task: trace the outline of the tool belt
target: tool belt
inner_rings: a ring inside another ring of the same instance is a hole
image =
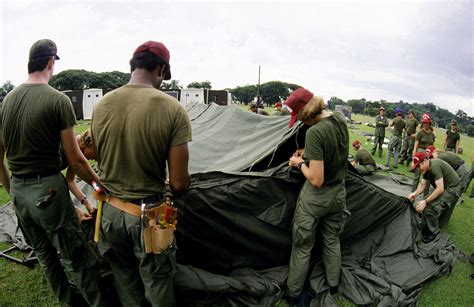
[[[140,218],[143,242],[145,253],[149,253],[160,254],[172,245],[177,222],[177,209],[168,203],[164,203],[156,207],[151,208],[147,208],[146,204],[142,204],[141,207],[132,203],[123,201],[115,196],[102,194],[94,192],[93,194],[94,198],[100,202],[106,202],[118,209],[129,214]],[[98,238],[98,228],[96,227],[96,237]]]
[[[168,204],[164,203],[159,206],[142,211],[142,227],[145,252],[148,253],[160,254],[172,245],[177,221],[177,208],[171,206]]]

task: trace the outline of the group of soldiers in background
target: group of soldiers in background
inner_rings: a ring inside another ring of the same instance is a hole
[[[420,128],[417,133],[418,122],[413,111],[409,111],[406,119],[403,119],[402,109],[396,108],[395,112],[396,116],[390,123],[385,114],[385,108],[380,106],[379,113],[375,120],[374,145],[370,153],[364,148],[359,140],[355,140],[352,144],[356,154],[352,163],[361,175],[370,175],[376,170],[376,163],[373,157],[378,149],[378,154],[381,159],[383,151],[382,147],[384,140],[386,127],[392,128],[392,135],[389,142],[386,158],[385,167],[389,168],[392,155],[394,159],[393,168],[397,168],[399,164],[412,165],[411,170],[414,174],[412,192],[407,196],[413,203],[414,209],[421,215],[422,240],[427,244],[438,237],[440,227],[446,225],[461,194],[466,191],[474,172],[473,166],[468,170],[463,159],[458,155],[461,153],[460,138],[456,120],[451,120],[451,127],[447,131],[442,147],[443,151],[438,152],[434,144],[436,136],[432,127],[431,117],[427,114],[422,115]],[[422,200],[414,202],[418,196],[423,196]],[[474,198],[474,188],[469,197]],[[434,188],[430,194],[430,185]]]
[[[281,102],[275,102],[275,107],[271,114],[273,116],[282,116],[291,115],[285,105],[284,107]],[[269,116],[270,114],[266,111],[264,110],[263,105],[263,104],[260,105],[256,103],[252,103],[249,108],[250,111],[259,115]]]

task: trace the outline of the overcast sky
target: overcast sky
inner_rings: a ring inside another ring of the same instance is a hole
[[[0,83],[10,80],[15,86],[26,80],[28,50],[33,42],[42,38],[50,38],[56,42],[61,60],[57,62],[55,73],[69,69],[82,69],[98,72],[117,70],[125,72],[129,70],[128,62],[134,49],[145,40],[162,41],[170,49],[172,77],[184,86],[192,82],[209,80],[215,89],[231,88],[248,84],[256,84],[258,80],[258,66],[261,65],[261,83],[276,80],[302,85],[326,99],[336,96],[345,100],[355,98],[426,103],[430,102],[454,112],[461,109],[474,117],[474,39],[473,33],[474,1],[368,1],[269,2],[195,2],[83,1],[0,1],[1,22],[1,54]]]

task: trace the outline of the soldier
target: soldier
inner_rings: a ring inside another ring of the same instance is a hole
[[[367,175],[371,175],[375,171],[376,167],[376,163],[371,154],[367,150],[363,148],[361,143],[359,140],[355,140],[352,144],[353,147],[356,152],[354,159],[352,162],[352,164],[356,169],[360,175],[364,176]]]
[[[276,102],[275,105],[275,109],[272,113],[273,116],[281,116],[290,115],[287,109],[282,107],[282,103],[280,102]]]
[[[443,144],[443,150],[448,151],[454,152],[455,153],[459,153],[460,139],[460,134],[457,129],[457,121],[453,119],[451,122],[451,127],[450,129],[446,131],[446,137]]]
[[[458,155],[453,152],[441,152],[436,149],[434,145],[429,145],[425,151],[428,158],[436,159],[440,159],[446,162],[455,170],[459,177],[461,184],[461,193],[465,192],[470,182],[470,175],[468,171],[465,166],[465,161]]]
[[[407,167],[410,163],[415,142],[416,130],[419,123],[415,117],[415,113],[413,111],[409,111],[406,121],[406,126],[405,131],[406,135],[403,141],[401,155],[401,159],[399,163],[403,165],[406,160]]]
[[[96,306],[103,306],[107,303],[99,288],[100,282],[100,274],[96,256],[87,243],[70,196],[66,180],[60,172],[61,159],[59,153],[61,143],[70,166],[87,183],[98,179],[96,175],[81,152],[74,132],[75,116],[73,107],[68,97],[48,85],[58,58],[56,44],[47,38],[34,43],[30,49],[28,65],[28,80],[9,93],[3,102],[0,118],[1,135],[0,142],[0,155],[3,161],[5,151],[12,175],[11,186],[7,176],[5,165],[1,170],[4,187],[11,195],[19,225],[27,242],[32,248],[38,258],[47,280],[59,300],[67,305],[81,302],[68,280],[68,275],[89,305]]]
[[[374,136],[374,145],[370,153],[374,156],[378,145],[379,158],[380,157],[382,157],[382,153],[383,151],[382,147],[384,142],[385,136],[385,129],[388,125],[388,121],[386,117],[384,115],[385,110],[383,106],[382,105],[379,109],[379,114],[375,119],[375,127],[376,125]]]
[[[254,103],[252,103],[249,108],[250,111],[257,114],[266,116],[270,115],[262,108],[258,107],[258,105]]]
[[[432,241],[438,236],[440,226],[444,226],[449,219],[450,214],[454,208],[460,195],[460,181],[458,176],[451,166],[446,162],[442,160],[429,160],[425,152],[417,152],[413,158],[413,169],[419,168],[423,177],[416,190],[408,195],[408,199],[414,201],[418,195],[424,192],[427,185],[431,183],[435,190],[424,199],[418,202],[415,207],[416,211],[422,215],[421,229],[423,242],[427,243]]]
[[[402,112],[400,108],[395,108],[396,118],[390,123],[389,127],[393,127],[392,136],[388,145],[388,149],[387,153],[385,167],[389,167],[390,160],[393,152],[394,158],[394,168],[396,169],[398,166],[398,159],[401,146],[402,142],[402,133],[406,126],[405,122],[402,117]]]
[[[307,125],[311,126],[306,132],[303,156],[301,156],[301,151],[297,151],[289,160],[289,166],[297,168],[304,176],[306,180],[299,195],[294,215],[292,236],[293,242],[289,267],[287,301],[291,304],[296,303],[301,292],[307,276],[312,250],[315,241],[317,225],[321,223],[321,232],[323,244],[322,259],[325,269],[327,283],[333,294],[337,289],[340,277],[341,261],[339,235],[343,222],[343,212],[346,206],[345,178],[347,173],[348,138],[348,131],[346,120],[342,114],[338,112],[331,114],[326,110],[326,106],[322,98],[315,96],[309,91],[303,88],[299,88],[293,92],[285,102],[292,110],[289,126],[291,128],[297,119],[301,120]],[[305,159],[310,162],[305,164]]]
[[[158,90],[163,80],[171,80],[170,63],[170,54],[164,43],[149,41],[139,46],[134,52],[130,61],[131,77],[129,83],[107,94],[96,106],[94,110],[91,129],[96,150],[101,183],[108,192],[108,200],[103,209],[101,242],[103,242],[105,251],[104,257],[110,264],[121,302],[125,306],[175,306],[174,285],[176,244],[173,243],[160,253],[146,253],[142,241],[145,220],[141,220],[141,205],[148,207],[155,207],[164,201],[166,173],[168,165],[169,183],[172,192],[184,192],[190,184],[190,177],[188,171],[188,144],[191,140],[191,126],[187,113],[176,99]]]

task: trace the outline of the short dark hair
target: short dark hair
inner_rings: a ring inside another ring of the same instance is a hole
[[[138,68],[140,69],[144,69],[150,72],[154,71],[158,66],[164,66],[165,70],[169,69],[167,63],[162,59],[158,56],[153,53],[146,51],[142,52],[140,52],[136,53],[130,61],[131,70],[132,72],[136,69]]]
[[[28,62],[28,73],[30,74],[37,71],[42,71],[46,68],[49,61],[52,57],[53,56],[44,56],[46,57],[41,57],[30,59]]]

